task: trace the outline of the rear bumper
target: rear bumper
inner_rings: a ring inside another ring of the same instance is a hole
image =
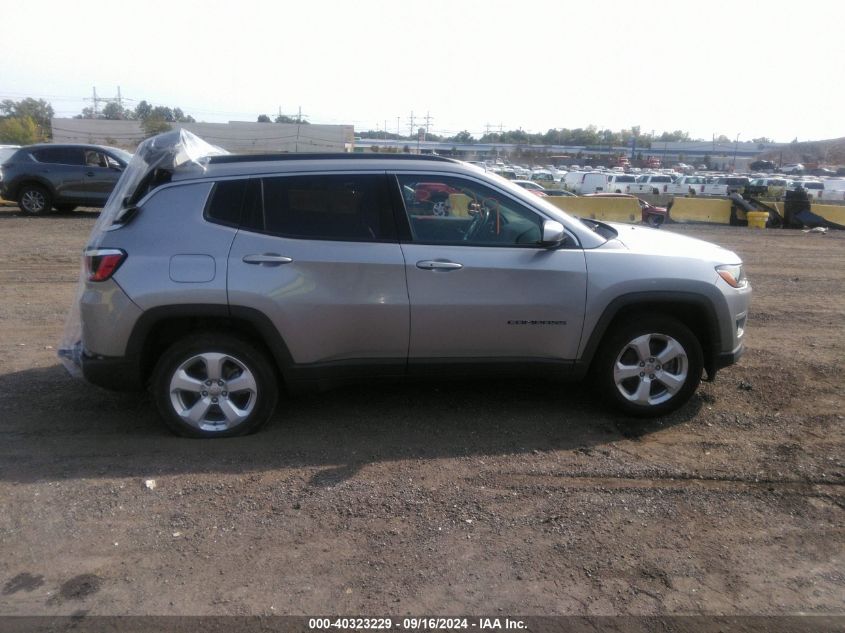
[[[81,341],[69,348],[59,350],[59,356],[67,371],[73,376],[77,378],[81,375],[87,381],[97,386],[114,391],[141,391],[144,387],[139,364],[136,359],[125,357],[114,357],[92,356],[84,351]]]
[[[141,377],[139,364],[136,360],[123,357],[94,357],[88,356],[83,353],[80,358],[82,373],[86,381],[103,388],[115,391],[142,391],[144,387]]]

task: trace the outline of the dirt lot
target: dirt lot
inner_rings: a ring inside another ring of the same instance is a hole
[[[678,231],[725,245],[744,256],[755,291],[745,359],[703,386],[688,407],[660,422],[633,424],[606,411],[579,387],[542,384],[453,384],[347,389],[288,400],[264,433],[242,439],[208,442],[177,439],[163,429],[147,396],[112,394],[67,377],[54,354],[77,277],[79,252],[97,214],[91,212],[28,219],[9,207],[0,208],[0,372],[0,614],[457,614],[736,614],[841,613],[845,610],[845,452],[843,444],[845,330],[845,235],[719,227],[679,227]]]

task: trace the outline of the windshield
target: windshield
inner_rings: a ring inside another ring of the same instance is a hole
[[[491,172],[487,172],[487,176],[501,188],[511,193],[520,200],[540,209],[551,218],[561,221],[566,225],[566,221],[572,221],[575,217],[565,210],[547,201],[551,198],[541,197],[530,194],[523,188],[509,180]],[[602,232],[595,231],[607,239]],[[560,199],[566,199],[561,197],[554,197]],[[592,225],[586,224],[592,229]]]
[[[128,164],[132,158],[133,154],[122,149],[112,147],[108,147],[108,149],[111,153],[115,155],[125,163]]]

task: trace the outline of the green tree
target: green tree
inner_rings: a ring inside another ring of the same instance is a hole
[[[51,121],[55,113],[50,103],[42,99],[26,98],[16,102],[8,99],[0,102],[0,117],[6,118],[9,117],[24,118],[28,117],[34,121],[36,126],[40,128],[39,137],[52,138]]]
[[[270,123],[271,121],[270,117],[266,114],[262,114],[258,116],[257,121],[257,122],[266,123]]]
[[[102,118],[113,120],[124,120],[131,119],[133,114],[132,111],[122,107],[122,106],[113,100],[105,105],[102,111]]]
[[[146,136],[148,137],[169,131],[173,128],[168,121],[162,117],[153,115],[148,117],[142,121],[142,127]]]
[[[138,104],[135,109],[135,118],[142,121],[146,119],[151,115],[152,111],[152,106],[145,100],[141,100]]]
[[[0,141],[11,144],[22,145],[27,145],[35,143],[42,139],[39,131],[39,127],[34,119],[29,116],[24,116],[20,117],[14,116],[0,120]]]
[[[474,143],[475,141],[474,137],[467,131],[463,130],[454,136],[445,140],[458,143]]]

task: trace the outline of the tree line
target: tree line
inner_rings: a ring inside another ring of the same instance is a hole
[[[543,133],[531,133],[520,129],[485,133],[477,138],[466,129],[451,136],[426,133],[424,128],[419,129],[417,135],[408,136],[376,130],[369,130],[356,133],[360,138],[400,140],[414,143],[421,135],[427,140],[460,144],[487,143],[545,145],[563,145],[593,147],[635,145],[639,148],[648,149],[655,143],[700,140],[691,138],[688,132],[677,130],[660,134],[644,133],[639,126],[616,131],[591,125],[584,128],[552,128]],[[52,105],[43,99],[26,98],[19,101],[7,99],[0,102],[0,142],[22,145],[52,139],[51,120],[55,114]],[[110,101],[101,109],[86,107],[74,119],[132,120],[140,121],[146,135],[151,136],[171,129],[171,123],[190,123],[196,120],[178,107],[153,105],[143,99],[133,108],[124,107],[116,101]],[[280,114],[272,119],[265,113],[257,117],[257,122],[294,123],[308,124],[307,120]],[[712,139],[721,143],[730,143],[734,141],[723,134]],[[755,143],[770,143],[769,137],[751,139]]]
[[[25,145],[50,140],[52,136],[51,121],[55,113],[51,104],[43,99],[26,98],[19,101],[7,99],[0,102],[0,142],[21,145]],[[108,102],[102,109],[95,111],[93,107],[83,108],[82,112],[74,117],[78,119],[132,120],[140,121],[146,135],[151,136],[169,130],[173,122],[188,123],[195,122],[194,116],[186,114],[180,107],[154,106],[143,99],[133,108],[127,108],[114,101]]]
[[[660,134],[644,133],[639,126],[621,130],[599,129],[593,125],[583,128],[552,128],[543,133],[530,133],[520,129],[486,133],[476,138],[469,131],[464,130],[452,136],[425,133],[424,127],[419,129],[417,135],[408,136],[376,130],[368,130],[355,134],[362,138],[400,140],[415,142],[420,137],[430,141],[462,144],[484,143],[489,144],[512,144],[584,146],[588,147],[619,146],[629,147],[635,139],[636,146],[646,149],[651,148],[653,143],[668,142],[699,141],[706,139],[693,139],[688,132],[681,130],[667,131]],[[720,143],[729,143],[734,141],[723,134],[712,139]],[[753,143],[771,143],[771,139],[764,137],[752,139]]]

